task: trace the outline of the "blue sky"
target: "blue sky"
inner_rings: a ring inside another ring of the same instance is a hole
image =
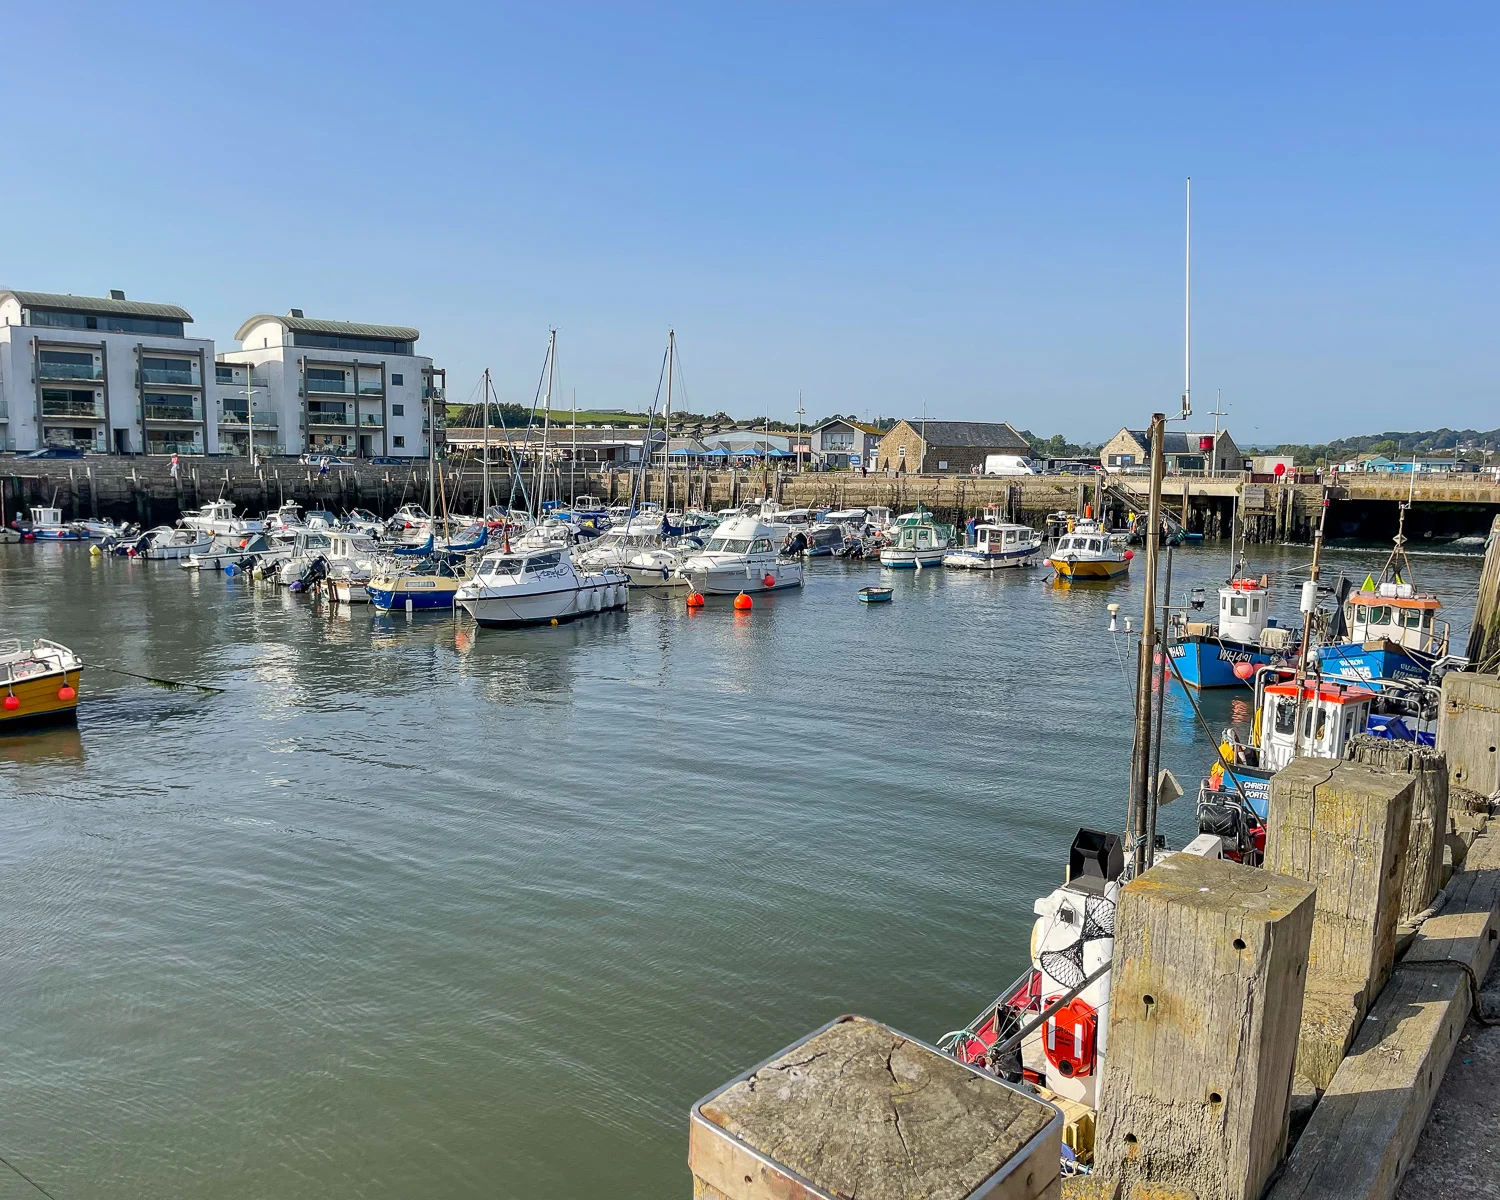
[[[830,5],[143,5],[12,5],[7,16],[3,286],[100,294],[109,287],[186,306],[224,350],[245,315],[297,306],[313,316],[415,325],[461,401],[488,365],[504,399],[530,398],[551,324],[559,329],[560,389],[583,405],[637,408],[652,398],[667,325],[677,328],[689,407],[791,417],[801,390],[807,411],[1009,420],[1036,432],[1096,440],[1174,404],[1181,388],[1183,177],[1194,176],[1194,397],[1201,414],[1221,387],[1240,441],[1306,440],[1393,428],[1500,426],[1497,290],[1500,199],[1500,12],[1494,5]]]

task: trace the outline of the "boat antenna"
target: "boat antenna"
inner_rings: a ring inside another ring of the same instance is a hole
[[[483,378],[482,401],[484,410],[483,429],[482,496],[480,510],[481,519],[485,519],[489,508],[490,488],[490,369],[485,368]]]
[[[664,425],[662,520],[666,521],[671,508],[670,444],[671,438],[671,419],[675,348],[675,330],[669,327],[667,350],[666,400]]]
[[[1301,605],[1303,616],[1302,642],[1298,653],[1297,690],[1293,731],[1293,758],[1301,755],[1302,726],[1304,693],[1311,653],[1313,615],[1317,605],[1317,585],[1320,575],[1320,560],[1324,539],[1326,519],[1329,506],[1328,491],[1326,484],[1320,491],[1320,518],[1315,532],[1309,580],[1305,582]],[[1320,691],[1321,679],[1321,659],[1315,679],[1315,687]]]

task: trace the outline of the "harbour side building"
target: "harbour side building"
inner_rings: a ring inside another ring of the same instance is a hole
[[[216,367],[221,389],[222,444],[227,452],[246,454],[252,423],[257,451],[293,454],[309,452],[354,456],[424,457],[428,454],[429,406],[435,412],[440,445],[444,425],[445,371],[414,351],[420,331],[407,327],[315,319],[294,307],[283,316],[260,313],[243,322],[235,336],[241,348],[219,354]]]
[[[54,445],[117,454],[200,454],[216,452],[214,348],[213,340],[186,335],[193,316],[177,305],[131,301],[118,289],[103,297],[0,289],[0,449],[28,451]]]

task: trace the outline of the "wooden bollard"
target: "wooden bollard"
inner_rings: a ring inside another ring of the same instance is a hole
[[[1449,804],[1449,775],[1445,756],[1437,750],[1408,741],[1361,734],[1350,740],[1348,753],[1352,760],[1381,770],[1411,775],[1414,785],[1410,823],[1408,830],[1400,916],[1401,921],[1410,920],[1429,906],[1442,885],[1444,834],[1447,828]]]
[[[1095,1174],[1110,1186],[1187,1190],[1201,1200],[1256,1200],[1285,1153],[1290,1096],[1316,890],[1311,884],[1226,861],[1177,853],[1122,888],[1116,918],[1107,1055],[1102,1081],[1095,1149]]]
[[[1329,1084],[1371,1002],[1385,984],[1391,970],[1401,906],[1414,783],[1411,776],[1387,772],[1357,763],[1298,758],[1273,777],[1264,866],[1267,870],[1316,883],[1318,889],[1297,1065],[1298,1071],[1321,1090]]]
[[[690,1112],[689,1156],[694,1196],[706,1200],[909,1200],[914,1197],[990,1197],[996,1200],[1060,1197],[1061,1116],[1053,1106],[887,1027],[859,1016],[841,1017],[696,1104]]]
[[[1437,735],[1437,749],[1445,755],[1451,784],[1484,797],[1494,797],[1500,790],[1500,675],[1466,672],[1451,672],[1443,678],[1441,689],[1442,704]]]

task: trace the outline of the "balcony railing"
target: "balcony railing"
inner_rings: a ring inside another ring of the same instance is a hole
[[[321,412],[314,410],[309,410],[307,417],[308,426],[338,426],[349,425],[355,423],[344,413]]]
[[[379,382],[374,383],[361,383],[359,387],[359,394],[362,396],[379,396],[384,394],[385,389]]]
[[[0,399],[0,420],[8,420],[8,402]]]
[[[244,410],[225,409],[219,420],[219,426],[245,426],[249,424],[248,415]],[[264,427],[270,428],[278,426],[278,414],[273,410],[255,410],[254,415],[254,423],[257,428]]]
[[[81,380],[98,381],[103,379],[103,368],[97,364],[83,364],[52,362],[42,359],[38,364],[39,378],[46,380]]]
[[[217,385],[221,388],[233,391],[242,391],[246,385],[244,379],[216,378]],[[269,386],[267,378],[251,376],[250,387],[257,389],[265,389]]]
[[[148,438],[146,449],[149,454],[184,454],[195,455],[203,453],[203,447],[200,443]]]
[[[150,384],[201,387],[201,378],[197,370],[169,370],[158,368],[141,368],[140,374],[142,382]]]
[[[42,402],[42,417],[72,417],[101,420],[105,417],[105,410],[102,401],[44,400]]]
[[[381,418],[370,414],[366,414],[361,417],[359,424],[368,427],[383,427],[383,422]]]
[[[425,386],[422,391],[423,399],[430,399],[443,400],[445,397],[445,388],[438,386]]]
[[[202,410],[200,405],[153,405],[149,404],[143,407],[145,419],[151,421],[195,423],[202,421]]]
[[[346,381],[327,380],[310,378],[306,382],[306,391],[323,394],[350,395],[355,395],[353,387]]]

